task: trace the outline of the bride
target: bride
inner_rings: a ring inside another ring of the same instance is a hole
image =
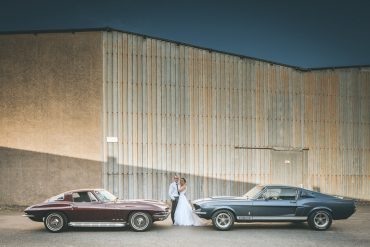
[[[187,199],[185,195],[186,191],[186,180],[185,178],[181,178],[180,183],[179,193],[180,193],[178,202],[174,217],[175,221],[174,225],[185,226],[201,226],[206,225],[206,221],[200,218],[194,213],[193,214],[192,208]]]

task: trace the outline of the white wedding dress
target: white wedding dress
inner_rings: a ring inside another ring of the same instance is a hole
[[[203,226],[207,224],[207,221],[202,219],[192,211],[192,208],[187,199],[185,195],[186,190],[182,192],[180,192],[179,198],[174,217],[175,221],[174,225],[185,226]]]

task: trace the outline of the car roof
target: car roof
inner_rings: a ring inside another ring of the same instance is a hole
[[[262,186],[272,188],[270,187],[275,188],[290,188],[299,189],[303,189],[300,187],[288,185],[272,184],[268,184],[266,185],[260,185]]]
[[[64,194],[69,194],[77,192],[85,192],[92,191],[105,190],[101,188],[85,188],[83,189],[77,189],[64,192]]]

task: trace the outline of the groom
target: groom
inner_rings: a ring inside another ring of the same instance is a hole
[[[173,179],[174,181],[170,184],[169,189],[169,197],[171,198],[172,204],[171,213],[171,217],[173,224],[175,223],[174,218],[175,213],[178,202],[179,196],[179,192],[178,187],[179,179],[178,175],[175,175]]]

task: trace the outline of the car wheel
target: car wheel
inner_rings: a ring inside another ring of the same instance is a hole
[[[58,212],[51,212],[53,213],[49,213],[44,219],[44,224],[46,229],[50,232],[55,233],[63,231],[67,226],[67,220],[66,216],[62,213]]]
[[[320,231],[326,230],[331,226],[332,222],[332,217],[331,213],[325,210],[319,210],[314,212],[309,216],[308,221],[308,223],[312,229]]]
[[[218,230],[222,230],[223,231],[231,229],[235,221],[234,216],[232,212],[228,210],[220,210],[213,214],[212,219],[213,226]]]
[[[144,212],[135,212],[131,214],[130,213],[129,220],[130,228],[135,231],[142,232],[140,231],[145,231],[151,227],[153,222],[152,217],[148,214]]]

